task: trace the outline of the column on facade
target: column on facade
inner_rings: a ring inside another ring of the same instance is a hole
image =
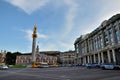
[[[84,64],[86,64],[86,56],[84,56]]]
[[[79,62],[82,64],[83,64],[82,59],[83,58],[79,58]]]
[[[92,62],[92,55],[88,56],[91,58],[89,59],[91,64]]]
[[[79,64],[79,59],[80,59],[78,55],[77,54],[76,60],[76,64]]]
[[[94,63],[96,63],[96,57],[94,53],[93,57],[94,55]]]
[[[89,64],[90,62],[90,56],[89,55],[87,56],[88,60],[87,58]]]
[[[110,52],[111,51],[107,50],[108,62],[111,63],[111,59]]]
[[[76,64],[82,63],[80,61],[80,58],[78,56],[76,59]]]
[[[100,58],[100,53],[98,53],[98,63],[101,63]]]
[[[102,51],[101,53],[101,58],[103,64],[104,62],[104,56]]]
[[[116,61],[115,50],[113,48],[112,50],[113,62],[116,63]]]

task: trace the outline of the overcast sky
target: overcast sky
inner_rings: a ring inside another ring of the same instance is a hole
[[[100,26],[100,25],[104,20],[108,19],[114,15],[119,13],[120,11],[120,0],[0,0],[0,46],[0,50],[5,50],[13,52],[19,51],[20,52],[31,52],[32,46],[32,37],[31,37],[34,24],[36,24],[38,29],[38,34],[37,43],[40,47],[40,51],[52,51],[50,50],[59,51],[63,51],[74,50],[74,41],[82,34],[84,34],[89,33],[95,29]]]

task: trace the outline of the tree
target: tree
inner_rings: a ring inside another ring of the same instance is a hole
[[[12,53],[11,52],[7,52],[6,57],[6,64],[11,65],[15,65],[16,61],[16,57],[17,55],[21,55],[21,53],[20,52],[16,52]]]

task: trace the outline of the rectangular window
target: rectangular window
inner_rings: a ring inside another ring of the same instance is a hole
[[[115,28],[115,34],[117,39],[117,43],[120,43],[120,37],[119,34],[120,36],[119,31],[117,28],[117,25]]]
[[[103,48],[103,43],[102,34],[100,34],[100,48]]]
[[[118,30],[114,33],[116,33],[117,43],[120,43],[119,33]]]
[[[111,45],[115,44],[114,43],[112,32],[112,29],[109,29],[109,33],[108,31],[109,34]]]
[[[104,31],[104,35],[105,41],[105,46],[108,46],[109,45],[108,34],[107,36],[107,31]]]
[[[79,49],[77,47],[76,52],[77,50],[77,54],[79,54]]]

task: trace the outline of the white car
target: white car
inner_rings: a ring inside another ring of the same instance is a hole
[[[108,64],[110,63],[106,64],[102,64],[101,67],[103,69],[112,69],[110,70],[116,69],[120,69],[120,65]]]
[[[4,65],[1,65],[0,68],[1,70],[5,70],[8,69],[8,66]]]
[[[48,68],[49,67],[48,63],[41,62],[40,64],[40,68]]]

